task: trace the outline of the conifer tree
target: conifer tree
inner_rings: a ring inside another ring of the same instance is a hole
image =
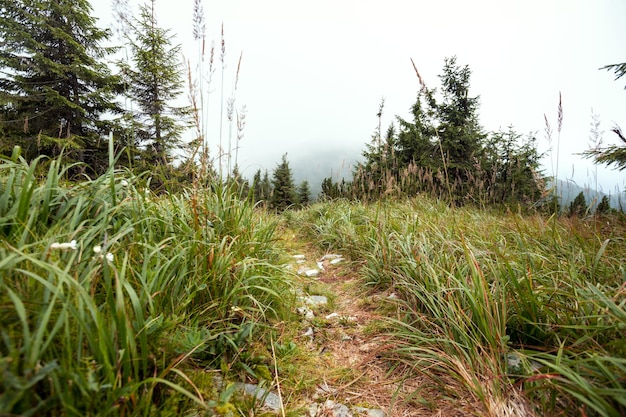
[[[596,209],[596,214],[607,214],[611,212],[610,202],[608,196],[604,195],[601,200]]]
[[[100,118],[104,113],[121,111],[115,103],[115,95],[119,92],[120,85],[118,77],[113,76],[103,60],[113,50],[100,46],[110,38],[110,33],[97,27],[88,0],[4,0],[0,9],[0,37],[2,44],[0,51],[0,70],[3,74],[0,80],[0,126],[3,132],[0,152],[4,153],[14,145],[20,145],[27,160],[41,154],[56,157],[64,148],[66,157],[86,163],[96,172],[102,172],[108,164],[106,142],[101,139],[112,127],[112,123]]]
[[[587,205],[586,200],[582,191],[581,191],[570,204],[569,211],[569,216],[580,216],[585,213],[587,209]]]
[[[436,105],[435,111],[439,124],[437,128],[438,136],[450,175],[454,179],[460,179],[463,183],[467,178],[467,174],[476,164],[477,159],[481,158],[482,143],[484,135],[478,121],[478,115],[479,97],[469,97],[471,71],[467,65],[462,67],[457,64],[456,57],[445,58],[443,73],[440,77],[442,86],[443,101]]]
[[[485,172],[485,180],[490,192],[490,198],[493,203],[509,205],[520,203],[529,205],[540,199],[544,187],[540,172],[540,156],[535,145],[536,138],[531,135],[524,140],[521,135],[516,132],[510,125],[506,131],[501,130],[490,134],[486,144],[482,168]]]
[[[262,184],[261,169],[258,169],[255,173],[253,177],[252,188],[252,193],[253,203],[257,203],[262,200],[262,188],[261,190]]]
[[[146,147],[147,163],[166,164],[170,161],[173,151],[179,147],[181,135],[190,125],[191,110],[189,106],[177,107],[171,104],[182,92],[184,85],[182,66],[180,59],[181,45],[171,45],[174,37],[169,30],[158,27],[155,11],[155,0],[150,0],[150,2],[141,6],[139,18],[130,25],[133,38],[129,40],[132,53],[132,66],[120,62],[128,88],[127,93],[136,103],[138,108],[133,117],[133,130],[137,145]]]
[[[307,180],[303,180],[300,184],[297,191],[297,199],[300,206],[307,206],[310,202],[310,189],[309,184]]]
[[[261,200],[268,201],[268,203],[271,198],[272,194],[272,184],[269,178],[269,174],[267,170],[265,170],[262,181],[261,182],[261,191],[260,196],[261,194]]]
[[[278,211],[283,211],[297,202],[297,197],[292,174],[287,158],[287,154],[284,154],[280,163],[273,172],[273,178],[272,182],[273,188],[273,192],[271,200],[271,206]]]

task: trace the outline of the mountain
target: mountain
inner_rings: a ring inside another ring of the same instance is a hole
[[[556,192],[560,200],[561,207],[566,210],[580,192],[582,191],[588,206],[592,212],[604,196],[609,197],[610,206],[613,208],[624,211],[626,208],[626,195],[624,192],[612,194],[611,193],[607,194],[596,190],[588,186],[581,187],[572,181],[568,180],[557,180]],[[549,182],[547,186],[552,186]]]

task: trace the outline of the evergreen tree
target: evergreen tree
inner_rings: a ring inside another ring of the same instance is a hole
[[[412,122],[396,116],[399,126],[399,130],[397,140],[397,154],[401,165],[406,166],[413,163],[421,167],[433,168],[433,161],[441,158],[435,143],[432,139],[435,135],[432,121],[429,116],[427,109],[432,98],[427,90],[423,87],[418,94],[416,101],[411,108]]]
[[[594,158],[596,163],[605,164],[609,166],[614,165],[621,171],[626,169],[626,138],[619,127],[613,127],[612,132],[616,134],[622,142],[621,146],[616,145],[612,145],[605,148],[596,148],[588,150],[583,153],[584,156]]]
[[[456,57],[445,59],[443,73],[440,77],[442,86],[443,101],[435,106],[435,112],[439,123],[437,130],[442,153],[446,159],[445,163],[452,179],[458,179],[462,182],[466,181],[469,173],[476,165],[477,160],[481,158],[482,143],[484,135],[478,121],[478,115],[479,97],[469,97],[471,71],[467,65],[460,67],[456,61]]]
[[[268,171],[266,170],[263,176],[263,178],[261,182],[261,190],[260,197],[261,195],[261,200],[269,202],[271,198],[272,194],[272,185],[270,180]]]
[[[534,136],[530,136],[524,141],[520,135],[510,126],[507,131],[499,131],[490,134],[485,151],[485,157],[482,161],[490,194],[490,201],[499,204],[511,205],[521,203],[525,205],[529,205],[539,200],[544,190],[544,185],[540,171],[540,156],[535,145],[536,140]]]
[[[278,211],[283,211],[297,202],[297,197],[292,174],[291,169],[287,160],[287,154],[284,154],[280,163],[273,172],[273,178],[272,182],[273,188],[273,192],[271,200],[271,206]]]
[[[180,146],[180,138],[185,129],[189,127],[190,106],[176,107],[170,103],[179,97],[182,92],[184,85],[182,66],[180,59],[181,45],[172,45],[173,37],[169,30],[158,27],[155,12],[155,0],[151,0],[148,4],[141,5],[140,16],[131,26],[134,39],[129,39],[132,53],[132,67],[125,63],[120,63],[128,88],[127,93],[137,104],[138,110],[133,116],[133,126],[132,131],[137,145],[146,147],[148,164],[166,164],[170,161],[173,151]]]
[[[110,32],[98,28],[88,0],[4,0],[0,8],[0,37],[2,44],[0,51],[0,70],[4,74],[0,80],[0,124],[3,135],[0,144],[0,152],[5,153],[16,144],[23,148],[23,154],[28,160],[40,154],[56,156],[65,148],[65,155],[73,160],[87,163],[96,172],[102,172],[108,165],[106,141],[100,139],[112,129],[112,123],[100,118],[105,113],[121,111],[115,103],[115,96],[120,90],[119,78],[112,75],[106,64],[101,60],[113,50],[100,46],[110,38]]]
[[[337,184],[333,182],[332,177],[327,177],[322,180],[321,186],[321,194],[322,198],[329,199],[334,199],[338,198],[340,194],[339,189]]]
[[[297,196],[298,202],[301,206],[305,206],[309,205],[310,201],[310,189],[308,181],[304,180],[300,184],[297,191]]]
[[[605,69],[608,71],[613,71],[615,74],[615,80],[617,80],[626,75],[626,61],[625,63],[613,64],[607,65],[599,69]],[[626,89],[626,85],[624,88]]]
[[[609,198],[605,195],[604,195],[601,200],[596,209],[596,214],[606,214],[610,213],[611,210]]]
[[[587,205],[586,200],[582,191],[581,191],[570,204],[569,211],[569,216],[580,216],[585,213],[587,209]]]
[[[262,196],[262,184],[261,169],[258,169],[255,173],[253,178],[252,187],[252,193],[253,203],[257,203],[261,201],[263,199]]]

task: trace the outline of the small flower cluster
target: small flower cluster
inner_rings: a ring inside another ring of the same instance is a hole
[[[102,247],[99,245],[95,245],[97,246],[94,246],[93,250],[96,255],[98,255],[98,258],[102,258],[103,257],[102,252]],[[105,259],[110,262],[113,262],[114,258],[114,255],[111,253],[109,252],[104,255],[104,257]]]

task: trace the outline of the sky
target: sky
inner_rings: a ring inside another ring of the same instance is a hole
[[[247,107],[242,140],[237,142],[226,121],[222,126],[222,146],[227,148],[228,138],[239,145],[237,158],[241,173],[250,178],[257,169],[273,171],[285,152],[295,173],[321,178],[347,171],[370,141],[378,125],[378,106],[384,97],[383,130],[398,116],[407,118],[420,86],[411,63],[412,58],[428,88],[437,88],[445,57],[456,56],[459,65],[468,65],[472,71],[469,96],[480,96],[479,119],[486,132],[512,127],[522,135],[536,134],[539,150],[545,153],[544,174],[551,176],[556,172],[558,143],[558,177],[594,188],[613,193],[626,189],[626,174],[613,169],[597,166],[577,154],[590,148],[592,112],[600,119],[603,145],[618,144],[620,139],[610,131],[616,124],[626,129],[626,77],[616,81],[614,73],[598,69],[608,64],[626,62],[626,0],[537,0],[515,1],[487,0],[377,0],[203,0],[207,44],[215,41],[217,69],[208,88],[205,63],[204,90],[211,152],[215,157],[220,141],[220,99],[224,85],[224,100],[232,96],[240,55],[241,59],[234,108]],[[158,25],[172,30],[173,42],[182,44],[185,63],[189,61],[194,79],[198,79],[199,43],[192,36],[193,0],[156,0]],[[91,0],[100,26],[115,28],[111,0]],[[222,23],[226,50],[223,83],[219,53]],[[562,95],[563,123],[560,135],[557,131],[558,94]],[[545,136],[545,119],[553,130],[551,142]],[[137,0],[129,0],[133,9],[137,11]]]

